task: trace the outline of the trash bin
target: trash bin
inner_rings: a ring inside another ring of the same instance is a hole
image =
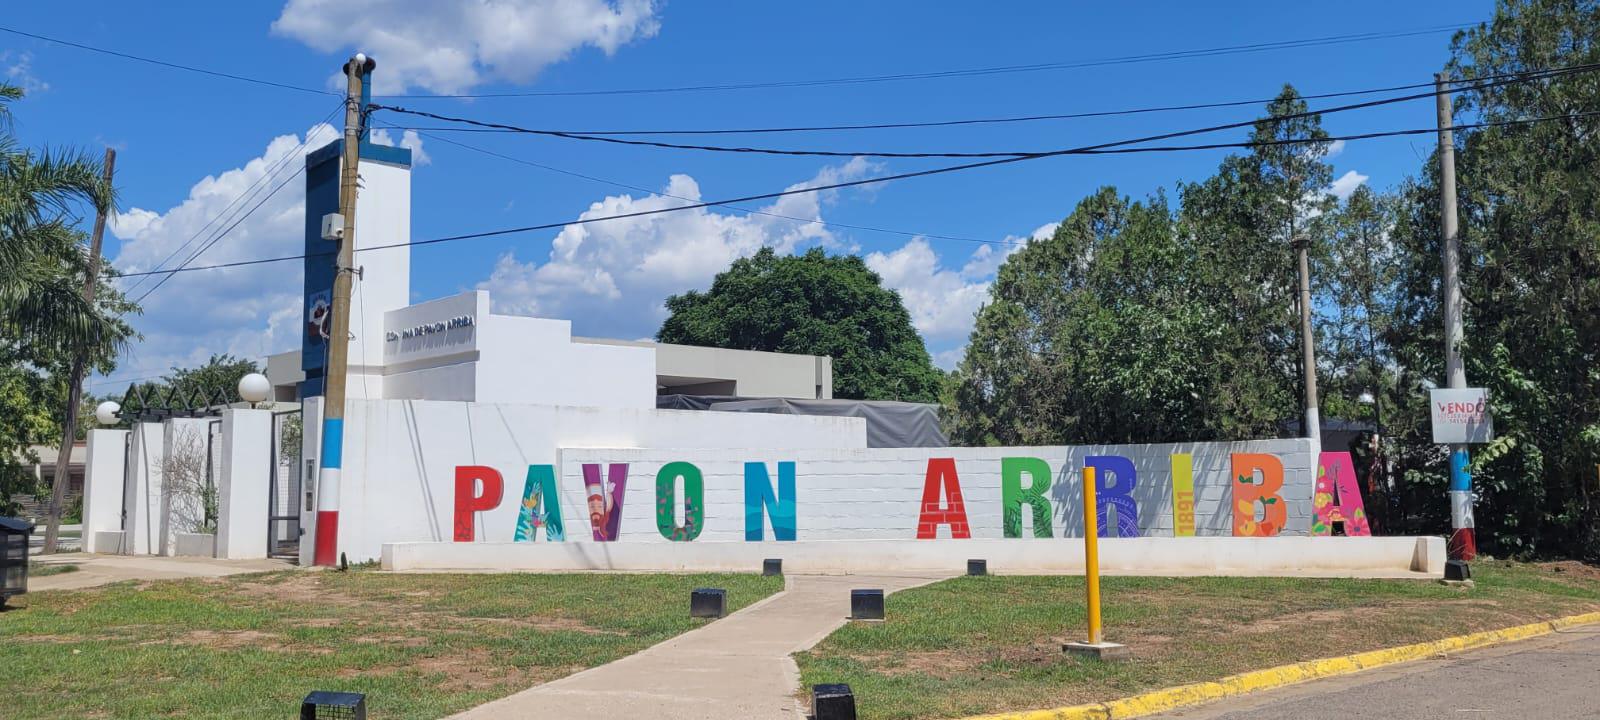
[[[0,605],[4,605],[9,598],[26,592],[29,560],[29,541],[35,525],[20,518],[0,517]]]

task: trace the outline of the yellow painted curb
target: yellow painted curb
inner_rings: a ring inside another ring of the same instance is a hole
[[[1183,707],[1202,704],[1229,697],[1425,658],[1443,653],[1464,651],[1547,635],[1568,627],[1600,622],[1600,611],[1492,631],[1488,631],[1405,646],[1292,664],[1234,675],[1219,680],[1167,688],[1113,701],[1049,709],[975,716],[962,720],[1118,720],[1143,716]]]

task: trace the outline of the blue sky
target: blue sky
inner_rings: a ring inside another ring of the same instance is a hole
[[[1333,6],[1292,3],[656,3],[634,0],[533,0],[488,6],[423,0],[290,1],[285,3],[17,3],[0,25],[94,46],[291,84],[331,90],[342,59],[359,48],[377,57],[379,91],[419,94],[594,90],[812,79],[1082,60],[1369,32],[1398,32],[1488,19],[1492,2],[1410,3],[1354,2]],[[1428,81],[1448,57],[1447,33],[1421,36],[1162,62],[870,84],[689,93],[476,99],[395,98],[394,104],[527,126],[562,129],[694,128],[917,121],[1073,112],[1270,97],[1287,81],[1309,94]],[[1005,246],[832,228],[714,209],[415,249],[412,288],[417,300],[488,287],[498,310],[571,318],[578,334],[639,338],[655,332],[665,295],[704,286],[730,260],[764,245],[860,252],[903,296],[939,365],[953,365]],[[148,270],[284,158],[291,173],[306,134],[335,108],[337,99],[171,70],[0,33],[0,73],[32,91],[14,110],[26,145],[117,147],[122,212],[107,240],[107,255],[128,271]],[[780,214],[920,233],[1014,242],[1058,221],[1085,195],[1107,183],[1135,197],[1209,175],[1224,154],[1220,152],[1056,158],[756,205]],[[413,236],[419,239],[682,203],[527,166],[392,130],[390,140],[422,149],[413,180]],[[299,270],[286,265],[180,274],[149,297],[137,325],[145,337],[113,377],[142,377],[222,351],[255,357],[298,346]],[[449,138],[552,167],[675,195],[713,199],[778,190],[798,183],[917,170],[954,161],[793,158],[606,146],[554,138],[449,133]],[[1261,110],[1244,107],[1109,118],[944,128],[717,137],[711,141],[812,149],[920,151],[1042,150],[1245,119]],[[197,265],[299,252],[301,186],[297,180],[197,261]],[[1342,187],[1392,185],[1415,171],[1428,150],[1426,137],[1352,142],[1332,159]],[[1427,100],[1328,117],[1324,125],[1334,134],[1430,126],[1434,110]],[[379,123],[415,124],[404,116],[380,112]]]

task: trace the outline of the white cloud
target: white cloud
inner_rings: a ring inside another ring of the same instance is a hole
[[[1331,159],[1341,154],[1346,148],[1346,140],[1335,140],[1328,145],[1323,159]]]
[[[928,345],[935,364],[943,369],[953,369],[961,359],[977,312],[988,300],[990,286],[999,264],[1032,241],[1050,237],[1059,223],[1049,223],[1022,237],[1008,236],[1004,244],[979,246],[959,268],[946,267],[924,238],[916,237],[892,252],[874,252],[865,257],[866,264],[883,278],[885,284],[899,292],[912,317],[913,323]]]
[[[221,228],[231,224],[281,182],[289,182],[192,264],[197,266],[302,253],[304,228],[304,181],[291,178],[307,152],[338,138],[338,131],[326,124],[318,124],[307,131],[308,142],[301,146],[302,136],[290,134],[273,138],[260,155],[238,167],[199,180],[180,204],[163,212],[134,207],[112,217],[109,229],[123,243],[112,264],[124,273],[149,271],[177,251],[176,257],[161,267],[174,267]],[[297,347],[302,287],[301,263],[287,262],[175,274],[143,301],[144,313],[131,319],[143,337],[116,376],[150,375],[173,365],[190,366],[204,362],[213,352],[253,358]],[[152,288],[163,276],[121,280],[121,286],[133,299]],[[198,233],[198,238],[185,249],[179,249]],[[248,199],[234,203],[242,194]]]
[[[1347,172],[1332,183],[1329,192],[1334,195],[1341,201],[1345,201],[1362,185],[1370,178],[1353,170],[1352,170]]]
[[[18,52],[8,51],[0,51],[0,65],[4,66],[5,77],[10,84],[21,88],[28,93],[35,93],[50,90],[50,85],[37,77],[32,70],[33,55],[27,51]]]
[[[961,271],[941,268],[939,259],[925,239],[917,237],[890,253],[874,252],[865,257],[866,264],[882,277],[886,285],[898,291],[911,315],[913,324],[928,342],[963,338],[970,333],[975,312],[987,299],[989,280],[968,280]]]
[[[519,260],[514,251],[501,255],[488,278],[476,287],[489,290],[497,312],[573,319],[578,333],[616,337],[652,335],[666,317],[663,301],[668,295],[709,287],[712,278],[735,260],[768,246],[785,253],[811,245],[837,245],[837,238],[820,222],[803,223],[765,215],[701,208],[564,227],[552,242],[552,250],[543,262]],[[638,198],[628,195],[610,196],[592,204],[579,218],[586,219],[691,205],[701,201],[701,188],[691,176],[673,175],[661,193]],[[833,199],[835,190],[781,197],[760,211],[795,218],[820,221],[822,206]],[[823,168],[811,181],[794,185],[789,189],[858,179],[875,169],[877,165],[858,158],[843,164]]]
[[[410,150],[412,154],[412,167],[416,168],[431,164],[431,156],[424,150],[422,139],[415,130],[405,130],[402,134],[401,138],[397,143],[385,129],[373,129],[370,134],[370,139],[374,144],[390,146],[396,146]]]
[[[655,3],[650,0],[505,0],[495,2],[438,0],[289,0],[272,27],[275,33],[294,38],[322,52],[363,50],[378,60],[374,91],[382,95],[417,88],[440,93],[463,92],[489,80],[529,83],[545,68],[588,46],[610,55],[632,40],[652,37],[660,30]],[[336,72],[332,80],[341,89],[344,79]]]

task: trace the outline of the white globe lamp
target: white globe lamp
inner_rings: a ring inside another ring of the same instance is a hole
[[[113,401],[108,400],[98,404],[95,410],[95,417],[99,424],[106,426],[112,426],[119,422],[120,405]]]
[[[241,378],[237,387],[240,398],[253,405],[265,401],[270,396],[272,388],[269,380],[263,375],[259,373],[250,373]]]

